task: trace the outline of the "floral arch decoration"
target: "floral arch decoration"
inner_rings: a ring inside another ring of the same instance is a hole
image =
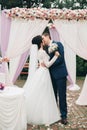
[[[28,19],[27,20],[31,19],[33,20],[37,18],[37,19],[50,20],[50,19],[53,20],[57,20],[55,19],[62,20],[60,19],[65,20],[78,20],[76,21],[81,20],[87,20],[87,9],[78,9],[74,10],[68,9],[59,9],[53,8],[55,9],[40,8],[23,8],[15,7],[17,8],[7,9],[9,10],[4,10],[5,13],[7,17],[14,18]]]

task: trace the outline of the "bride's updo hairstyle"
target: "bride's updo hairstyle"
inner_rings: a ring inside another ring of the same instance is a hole
[[[39,36],[35,36],[32,40],[32,44],[36,44],[38,46],[38,50],[41,46],[42,40],[42,36],[38,35]]]

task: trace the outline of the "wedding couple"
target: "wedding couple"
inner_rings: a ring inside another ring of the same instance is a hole
[[[47,124],[49,125],[58,121],[65,125],[67,124],[67,111],[66,92],[66,80],[67,72],[65,63],[64,58],[64,50],[63,45],[59,42],[57,42],[51,41],[50,36],[48,33],[45,33],[41,36],[39,35],[33,38],[32,41],[32,46],[34,46],[38,47],[38,55],[37,55],[39,63],[39,66],[36,71],[34,75],[29,81],[28,83],[24,85],[26,102],[27,115],[27,119],[29,124],[37,124],[35,125]],[[53,46],[53,48],[52,49],[52,45],[57,45],[55,46],[57,47]]]

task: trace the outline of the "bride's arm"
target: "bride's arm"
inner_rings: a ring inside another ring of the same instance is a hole
[[[55,54],[51,60],[49,61],[46,53],[44,53],[43,58],[44,63],[47,68],[49,68],[57,59],[59,55],[58,51],[57,53],[56,51]]]

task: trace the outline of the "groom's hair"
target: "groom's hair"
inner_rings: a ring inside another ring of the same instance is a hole
[[[42,40],[42,36],[38,35],[36,36],[32,39],[32,44],[36,44],[38,46],[38,50],[41,46]]]
[[[47,35],[51,40],[51,37],[49,33],[45,32],[42,34],[42,35],[46,37]]]

